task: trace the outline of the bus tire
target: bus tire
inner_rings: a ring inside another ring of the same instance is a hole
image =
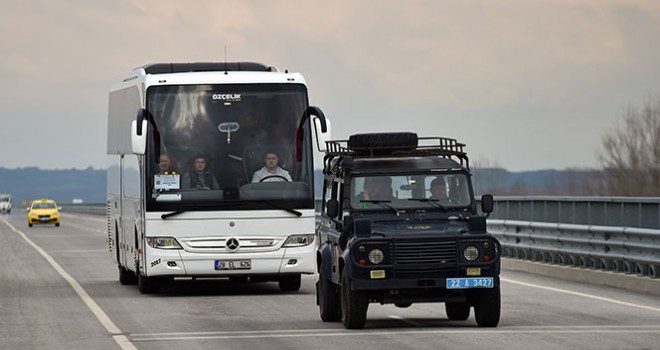
[[[139,291],[143,294],[152,294],[157,293],[160,289],[160,280],[154,277],[147,277],[139,273],[138,278],[138,287]]]
[[[279,277],[278,281],[279,287],[281,291],[289,292],[298,291],[301,286],[301,274],[296,274],[294,275],[284,275]]]
[[[138,280],[137,277],[134,272],[131,271],[127,269],[120,265],[118,265],[119,275],[119,281],[121,285],[133,285],[137,284]]]

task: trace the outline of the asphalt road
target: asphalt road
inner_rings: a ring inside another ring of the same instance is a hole
[[[502,316],[498,328],[478,328],[472,315],[467,321],[448,321],[442,304],[418,304],[406,309],[371,304],[365,330],[346,331],[340,323],[322,323],[315,303],[314,284],[317,276],[304,276],[301,290],[296,293],[280,293],[276,283],[231,284],[228,280],[178,280],[157,295],[141,295],[135,286],[119,285],[117,270],[107,250],[104,217],[64,214],[61,227],[27,227],[25,213],[15,213],[0,218],[0,349],[285,349],[527,349],[660,349],[660,299],[654,296],[633,293],[613,288],[593,286],[511,271],[502,271]]]

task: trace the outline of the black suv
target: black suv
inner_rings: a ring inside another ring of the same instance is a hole
[[[434,137],[419,138],[413,133],[354,134],[348,140],[328,141],[324,162],[324,184],[321,212],[316,225],[320,244],[317,254],[319,280],[315,286],[321,319],[326,322],[342,321],[346,329],[364,328],[369,303],[392,303],[399,307],[407,307],[414,303],[429,302],[444,302],[449,320],[466,320],[474,306],[476,323],[482,327],[496,327],[500,317],[500,242],[486,231],[486,216],[478,213],[471,183],[468,159],[462,144],[453,139]],[[481,199],[481,211],[487,215],[493,208],[493,195],[484,195]]]

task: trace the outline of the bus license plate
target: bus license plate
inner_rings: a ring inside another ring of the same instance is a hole
[[[215,270],[230,270],[251,269],[251,260],[215,260]]]
[[[480,278],[448,278],[446,281],[446,289],[459,289],[482,288],[493,288],[493,277],[482,277]]]

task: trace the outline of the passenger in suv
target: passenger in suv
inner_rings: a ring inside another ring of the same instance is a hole
[[[392,195],[392,181],[391,177],[387,176],[380,176],[376,177],[368,177],[364,179],[363,191],[358,194],[355,198],[357,202],[364,201],[390,201],[394,199]]]

